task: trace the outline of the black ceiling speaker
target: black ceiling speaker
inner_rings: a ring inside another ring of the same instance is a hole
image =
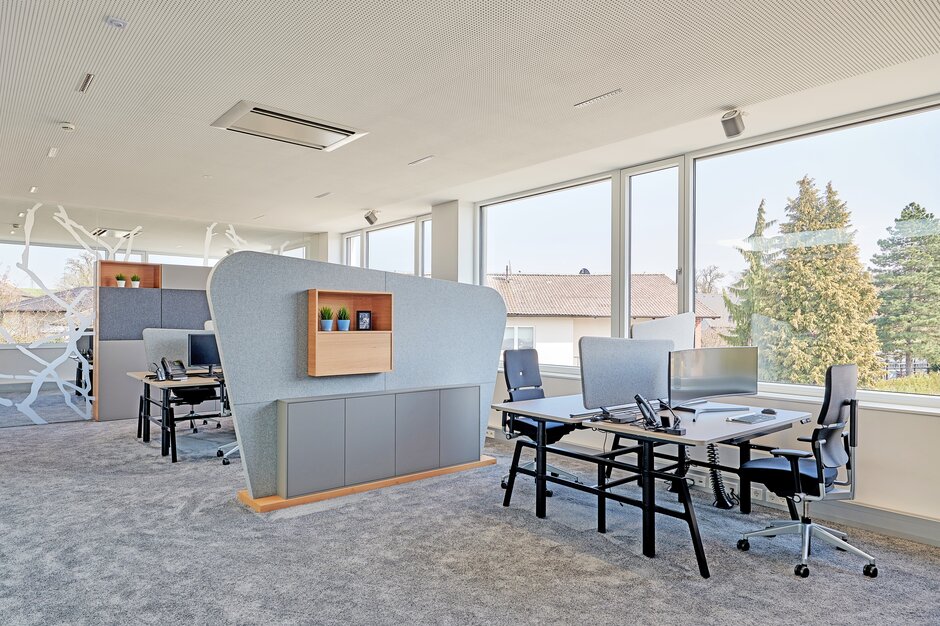
[[[745,128],[741,111],[737,109],[734,109],[727,112],[721,117],[721,121],[726,138],[732,138],[741,134]]]

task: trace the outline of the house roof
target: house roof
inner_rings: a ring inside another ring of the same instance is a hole
[[[2,308],[2,312],[33,312],[37,313],[48,312],[64,312],[65,308],[49,295],[43,295],[34,297],[25,298],[17,302],[6,305]],[[94,287],[87,286],[73,288],[56,292],[54,293],[58,298],[67,302],[75,302],[80,299],[79,310],[86,310],[94,307]]]
[[[587,317],[609,317],[611,313],[611,276],[607,274],[500,274],[487,276],[487,285],[500,293],[506,304],[508,314],[516,316]],[[675,315],[678,308],[678,294],[676,283],[664,274],[633,274],[631,278],[632,302],[632,317],[637,318],[660,318]],[[720,315],[697,299],[695,308],[697,318],[716,318]]]

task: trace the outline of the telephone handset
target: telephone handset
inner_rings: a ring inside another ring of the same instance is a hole
[[[659,415],[652,407],[648,401],[641,395],[637,394],[635,398],[636,403],[644,419],[644,423],[647,428],[653,429],[662,428],[662,424]]]

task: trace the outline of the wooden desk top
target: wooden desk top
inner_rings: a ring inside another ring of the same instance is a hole
[[[646,430],[640,426],[632,424],[619,424],[601,421],[592,421],[598,412],[585,410],[581,395],[573,395],[490,405],[494,410],[509,412],[537,419],[567,423],[576,423],[605,432],[619,434],[636,439],[652,439],[665,442],[689,445],[704,445],[788,428],[797,423],[806,423],[812,419],[810,413],[778,409],[772,420],[751,424],[727,421],[728,417],[761,411],[762,407],[749,407],[749,411],[736,411],[705,413],[698,415],[695,422],[691,413],[676,412],[681,419],[681,427],[686,429],[686,434],[681,436]]]
[[[179,388],[199,386],[217,386],[221,382],[215,378],[197,376],[194,374],[207,373],[208,369],[194,369],[188,372],[188,378],[185,380],[173,380],[159,381],[154,378],[149,378],[155,375],[150,371],[136,372],[127,372],[128,376],[156,388],[165,389]]]

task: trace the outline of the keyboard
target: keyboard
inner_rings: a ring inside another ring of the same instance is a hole
[[[747,413],[749,414],[738,415],[727,418],[727,421],[732,422],[738,422],[748,424],[754,424],[773,420],[776,416],[759,413]]]

